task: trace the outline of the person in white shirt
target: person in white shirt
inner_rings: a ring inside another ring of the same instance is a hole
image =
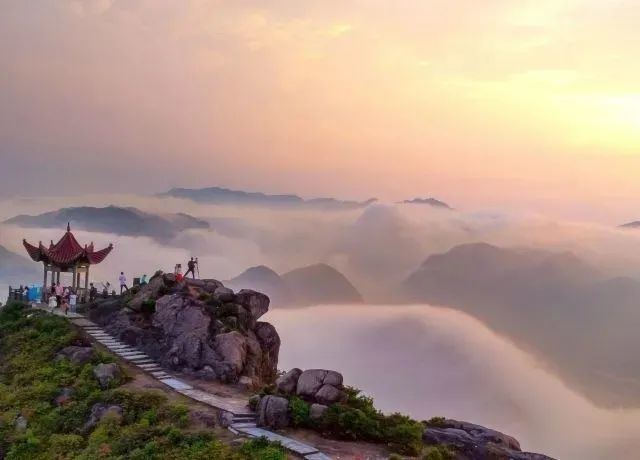
[[[122,271],[119,277],[120,289],[120,293],[122,296],[123,290],[123,289],[127,291],[128,292],[129,290],[126,283],[127,283],[126,277]]]
[[[69,303],[71,313],[76,311],[77,298],[77,295],[73,292],[75,291],[71,291],[69,295]]]

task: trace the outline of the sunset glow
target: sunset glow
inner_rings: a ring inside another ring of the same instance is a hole
[[[613,195],[630,202],[640,197],[640,181],[636,181],[640,142],[640,62],[637,58],[640,6],[632,1],[556,0],[421,1],[385,2],[379,0],[314,3],[291,1],[117,1],[107,0],[26,2],[5,0],[0,25],[3,74],[0,87],[3,153],[9,168],[26,168],[55,159],[72,160],[67,170],[102,169],[109,183],[123,173],[116,165],[125,160],[132,171],[144,166],[154,173],[140,190],[162,189],[170,185],[222,185],[281,192],[296,190],[309,195],[377,196],[390,200],[413,195],[438,195],[470,207],[521,206],[538,210],[550,200],[562,212],[570,199],[602,203]],[[81,186],[102,189],[107,185],[81,179]],[[177,156],[181,161],[166,167]]]

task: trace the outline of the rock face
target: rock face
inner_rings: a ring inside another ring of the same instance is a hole
[[[158,273],[128,301],[124,309],[121,300],[119,305],[113,305],[113,300],[99,302],[89,313],[91,319],[102,325],[111,333],[127,344],[142,348],[145,352],[172,369],[227,383],[237,383],[242,379],[243,386],[255,386],[273,381],[276,377],[280,339],[274,327],[268,323],[257,321],[269,310],[269,298],[260,292],[243,290],[236,294],[217,280],[197,280],[187,279],[178,283],[173,275]]]
[[[295,368],[289,371],[278,378],[275,383],[277,391],[282,394],[287,395],[291,395],[295,393],[300,375],[302,374],[302,370]]]
[[[275,429],[287,427],[289,425],[290,421],[288,409],[288,400],[283,397],[269,395],[262,398],[261,399],[258,405],[257,412],[258,417],[257,422],[258,426],[262,426]]]
[[[427,424],[423,434],[423,441],[428,445],[448,445],[455,448],[460,458],[471,460],[483,460],[487,459],[504,460],[553,460],[541,454],[522,452],[519,443],[515,438],[491,429],[475,424],[450,419],[446,419],[433,424]]]

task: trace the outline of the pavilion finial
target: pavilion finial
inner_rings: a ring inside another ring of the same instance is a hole
[[[67,228],[67,232],[70,232],[70,222],[68,222]]]

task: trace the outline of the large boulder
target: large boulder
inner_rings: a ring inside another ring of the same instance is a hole
[[[295,393],[297,387],[298,379],[302,373],[302,369],[294,368],[277,378],[275,382],[276,388],[279,393],[286,395],[290,395]]]
[[[272,324],[264,322],[257,322],[254,332],[257,340],[260,345],[262,351],[262,355],[259,372],[264,381],[272,382],[275,378],[277,374],[277,367],[281,342],[280,338],[275,328]]]
[[[254,319],[258,319],[268,311],[270,302],[269,297],[264,294],[248,289],[241,289],[236,295],[236,301],[248,309]]]
[[[156,311],[152,319],[152,325],[161,330],[165,340],[171,344],[170,348],[165,355],[164,359],[171,367],[178,368],[186,367],[196,369],[203,367],[203,360],[213,355],[213,350],[209,344],[209,328],[211,319],[202,308],[194,308],[189,301],[180,294],[175,294],[162,297],[156,303]]]
[[[153,301],[164,295],[165,291],[166,291],[175,284],[175,276],[166,274],[159,272],[153,276],[147,284],[141,287],[128,304],[129,308],[136,311],[141,311],[142,307],[146,302]]]
[[[267,395],[260,399],[257,410],[257,425],[260,426],[276,429],[284,428],[290,425],[290,420],[288,407],[289,403],[287,399],[282,397]]]
[[[106,389],[112,385],[118,383],[122,377],[120,369],[116,363],[112,363],[106,364],[102,363],[94,367],[93,372],[101,387]]]
[[[218,302],[225,303],[234,302],[236,296],[233,290],[225,287],[219,287],[214,291],[213,296]]]
[[[224,363],[229,363],[236,374],[240,374],[244,368],[247,356],[247,339],[243,335],[236,331],[217,335],[214,340],[214,349]]]
[[[345,401],[348,398],[345,392],[332,385],[325,384],[318,390],[313,399],[318,403],[326,405],[330,405],[336,403]]]
[[[96,356],[95,351],[91,346],[86,347],[76,346],[68,346],[57,352],[56,359],[68,358],[72,362],[78,364],[85,364],[93,360]]]
[[[335,371],[319,369],[311,369],[303,372],[298,379],[296,393],[300,396],[314,399],[319,390],[325,385],[335,386],[333,387],[341,388],[343,381],[343,375]]]

